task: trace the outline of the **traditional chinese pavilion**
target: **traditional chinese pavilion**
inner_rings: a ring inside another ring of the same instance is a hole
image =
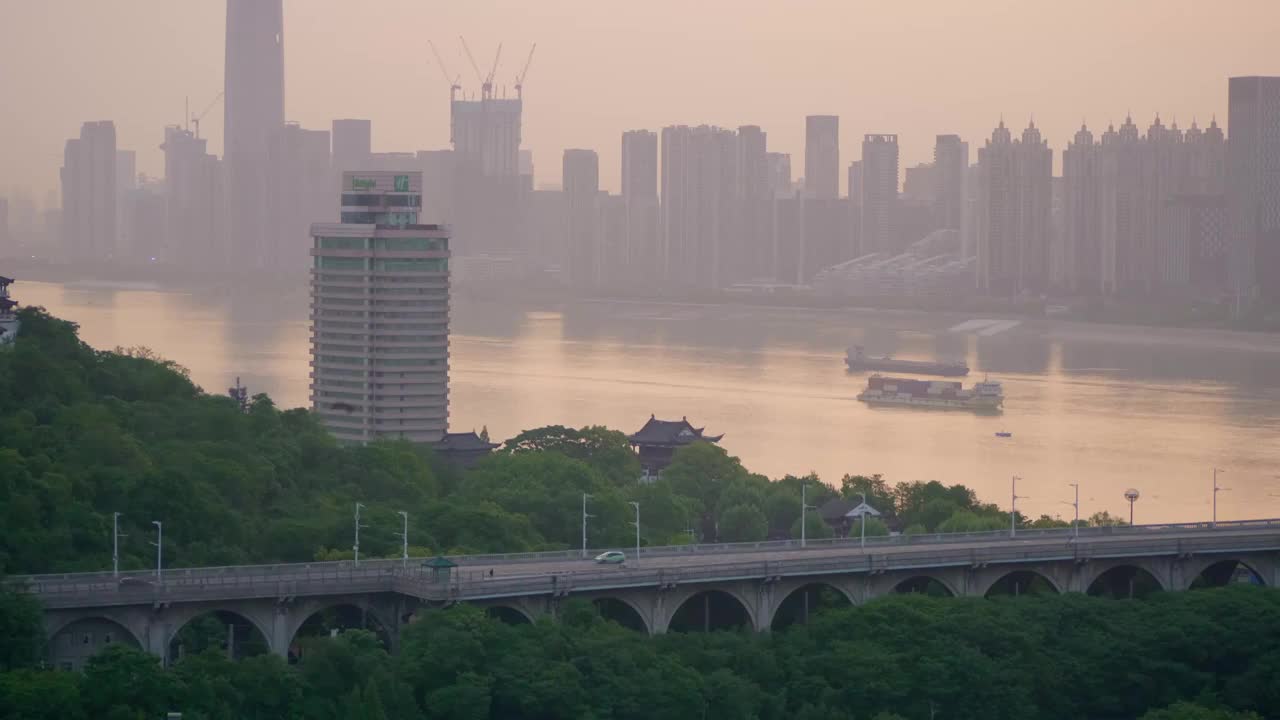
[[[630,443],[636,448],[642,468],[642,479],[652,479],[660,476],[662,470],[670,464],[675,451],[681,447],[699,441],[718,443],[724,434],[712,436],[704,434],[705,428],[697,428],[692,426],[684,416],[678,421],[657,420],[652,414],[650,418],[640,430],[629,436]]]
[[[463,433],[445,433],[442,439],[434,447],[435,451],[442,457],[461,468],[469,468],[496,448],[498,444],[490,442],[473,431]]]

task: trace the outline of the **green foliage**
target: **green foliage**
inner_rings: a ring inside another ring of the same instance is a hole
[[[45,644],[45,630],[41,606],[34,598],[3,583],[4,578],[0,575],[0,672],[36,666],[43,657]]]
[[[722,513],[719,520],[719,537],[724,542],[754,542],[763,540],[767,537],[768,525],[767,520],[762,512],[756,506],[745,504],[740,504],[729,508]]]
[[[1261,716],[1253,712],[1237,712],[1226,709],[1205,707],[1205,706],[1183,701],[1162,709],[1149,711],[1141,716],[1140,720],[1261,720]]]
[[[515,454],[533,452],[539,453],[554,452],[585,463],[604,475],[613,485],[622,486],[634,484],[640,476],[640,465],[626,435],[602,426],[591,426],[575,429],[562,426],[549,426],[525,431],[505,442],[501,448],[503,452]]]

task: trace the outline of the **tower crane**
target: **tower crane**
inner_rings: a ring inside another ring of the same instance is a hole
[[[531,47],[529,54],[523,68],[520,73],[516,78],[514,87],[518,98],[522,98],[522,90],[525,77],[529,69],[536,47],[536,42]]]
[[[502,49],[502,43],[500,42],[497,48],[493,64],[489,73],[482,84],[482,97],[488,98],[493,96],[493,81],[497,70],[501,55]]]
[[[200,130],[200,124],[203,119],[216,105],[224,96],[225,91],[220,91],[204,110],[197,115],[192,116],[191,121],[194,126],[194,137],[198,139]]]
[[[481,84],[483,89],[485,79],[480,70],[466,42],[464,37],[460,35],[459,37],[464,51],[476,75],[477,79]]]
[[[460,74],[450,81],[450,74],[440,54],[432,41],[428,39],[429,46],[446,81],[450,85],[451,103],[456,97],[456,92],[461,89],[460,82]]]

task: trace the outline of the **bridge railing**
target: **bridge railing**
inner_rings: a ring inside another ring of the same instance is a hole
[[[1205,537],[1159,540],[1147,538],[1118,538],[1119,542],[1063,542],[1059,539],[1024,545],[990,546],[978,548],[908,548],[826,557],[647,568],[642,565],[550,575],[493,578],[460,574],[448,585],[446,596],[444,586],[409,578],[398,589],[433,600],[447,597],[461,600],[668,585],[690,582],[704,583],[737,580],[908,570],[1070,560],[1084,562],[1092,559],[1149,557],[1217,552],[1248,552],[1280,549],[1280,536]]]
[[[326,573],[359,576],[366,573],[387,574],[402,570],[402,559],[376,559],[359,562],[341,561],[165,569],[162,576],[166,585],[199,584],[216,585],[219,578],[253,582],[258,578],[264,583],[274,582],[283,577],[324,577]],[[688,556],[722,556],[740,553],[818,550],[823,549],[859,549],[862,541],[856,537],[808,540],[803,547],[798,540],[646,547],[641,552],[640,560]],[[1151,525],[1079,528],[1080,540],[1214,534],[1263,529],[1280,529],[1280,518],[1212,523],[1178,523]],[[867,550],[909,547],[933,547],[961,543],[997,543],[1010,540],[1008,530],[968,533],[939,533],[867,537],[865,541]],[[13,577],[10,581],[52,589],[53,585],[113,587],[123,578],[141,582],[153,576],[153,571],[128,571],[117,577],[110,572],[71,573]],[[543,552],[455,556],[450,557],[460,568],[480,566],[581,559],[581,549]],[[1076,535],[1072,528],[1018,529],[1014,541],[1053,540],[1068,541]],[[423,558],[410,558],[409,567],[419,567]],[[588,550],[587,557],[593,557],[604,549]]]

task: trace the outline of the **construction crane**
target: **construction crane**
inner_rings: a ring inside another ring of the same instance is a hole
[[[194,137],[198,139],[200,136],[200,124],[203,119],[216,105],[224,96],[224,91],[220,91],[204,110],[197,115],[192,116],[191,121],[194,126]]]
[[[476,75],[478,82],[480,82],[483,87],[485,80],[466,42],[464,37],[460,35],[459,37],[464,51]]]
[[[428,43],[433,54],[447,83],[450,87],[451,102],[455,100],[457,91],[461,89],[460,80],[460,74],[451,80],[449,72],[441,56],[433,42],[428,38]]]
[[[531,47],[528,57],[524,66],[520,73],[516,78],[514,87],[516,91],[518,99],[522,97],[522,90],[525,77],[529,69],[536,47],[536,42]]]
[[[493,64],[489,73],[482,84],[482,97],[489,98],[493,96],[493,81],[497,70],[501,55],[502,49],[502,43],[500,42],[497,48]]]

